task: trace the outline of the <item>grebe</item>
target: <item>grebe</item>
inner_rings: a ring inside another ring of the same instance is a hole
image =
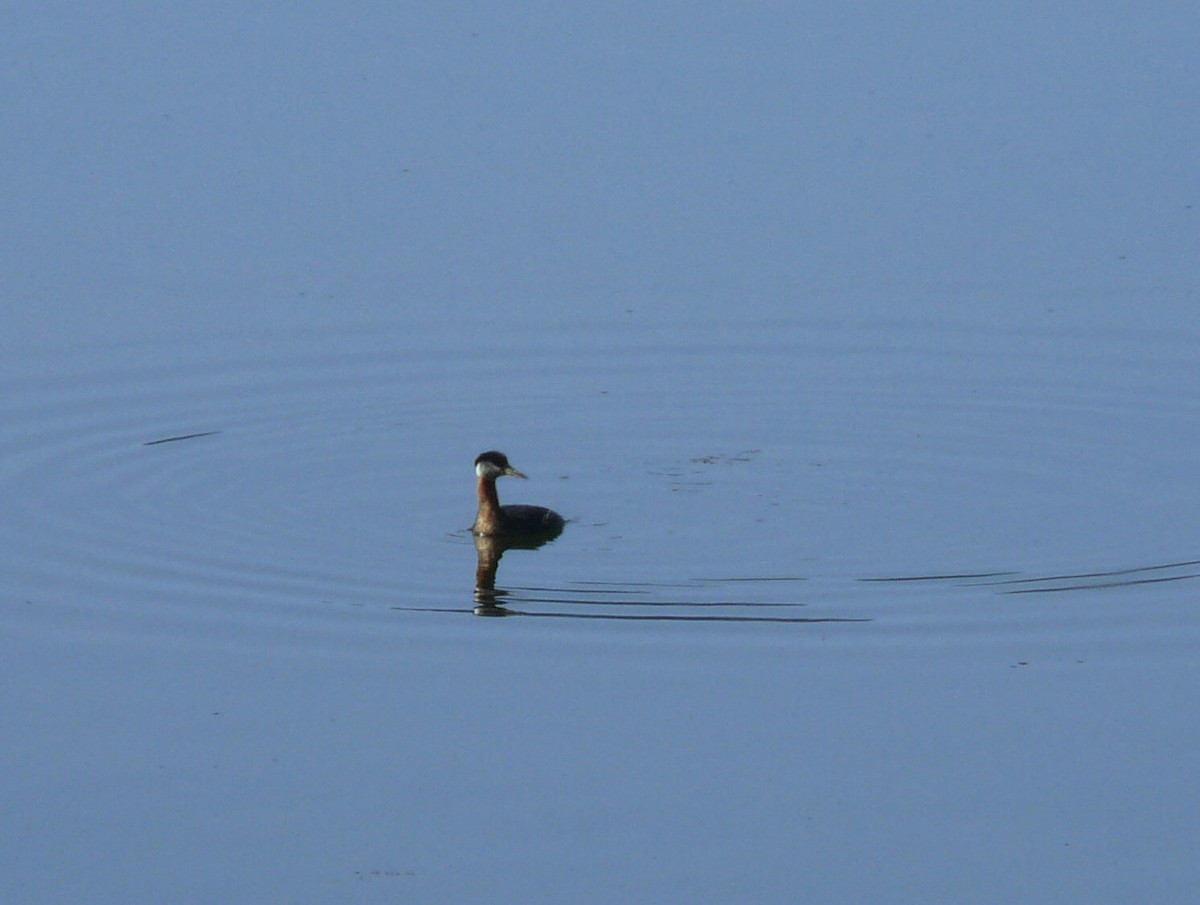
[[[547,508],[528,505],[499,505],[495,483],[497,478],[505,475],[523,478],[528,477],[511,466],[505,454],[492,450],[480,454],[475,460],[479,508],[472,529],[473,533],[480,536],[523,537],[537,537],[548,538],[560,534],[566,522],[561,515]]]

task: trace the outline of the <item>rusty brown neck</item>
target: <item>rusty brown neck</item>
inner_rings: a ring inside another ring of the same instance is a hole
[[[475,522],[472,529],[475,534],[488,535],[495,533],[499,526],[500,518],[500,508],[494,479],[479,477],[477,481],[477,493],[479,506]]]

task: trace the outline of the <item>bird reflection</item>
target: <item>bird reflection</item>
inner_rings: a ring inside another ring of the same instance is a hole
[[[495,582],[500,561],[506,551],[513,548],[532,550],[542,546],[557,537],[557,533],[528,537],[473,535],[477,555],[474,597],[475,601],[474,614],[480,616],[503,616],[514,615],[512,611],[497,602],[506,595],[506,591],[496,589]]]
[[[667,583],[660,586],[640,583],[578,582],[579,588],[519,588],[513,600],[519,604],[554,605],[552,609],[518,609],[504,605],[511,592],[496,587],[498,568],[504,553],[510,549],[537,549],[554,537],[522,538],[473,535],[477,555],[473,613],[478,616],[517,616],[586,619],[710,622],[763,622],[796,623],[857,622],[870,621],[863,617],[810,617],[794,615],[795,608],[805,605],[799,602],[713,601],[677,599],[653,600],[653,590],[681,588],[705,584],[700,580],[678,585]],[[762,581],[781,582],[804,581],[799,578],[769,578]],[[438,608],[418,608],[445,611]]]

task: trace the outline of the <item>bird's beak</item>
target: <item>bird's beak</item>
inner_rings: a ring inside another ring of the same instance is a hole
[[[506,475],[524,479],[527,479],[527,475],[510,466],[506,466],[503,473]]]

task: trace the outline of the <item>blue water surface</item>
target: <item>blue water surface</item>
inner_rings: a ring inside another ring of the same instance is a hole
[[[1180,902],[1196,888],[1200,545],[1198,342],[1194,14],[1106,3],[1080,16],[1041,7],[703,5],[340,10],[305,3],[249,9],[17,6],[4,27],[5,216],[0,219],[0,676],[6,720],[0,860],[5,902],[897,902]],[[538,549],[506,549],[481,595],[485,551],[471,536],[474,455],[501,448],[531,480],[502,480],[502,500],[551,506],[570,520],[562,536]]]

